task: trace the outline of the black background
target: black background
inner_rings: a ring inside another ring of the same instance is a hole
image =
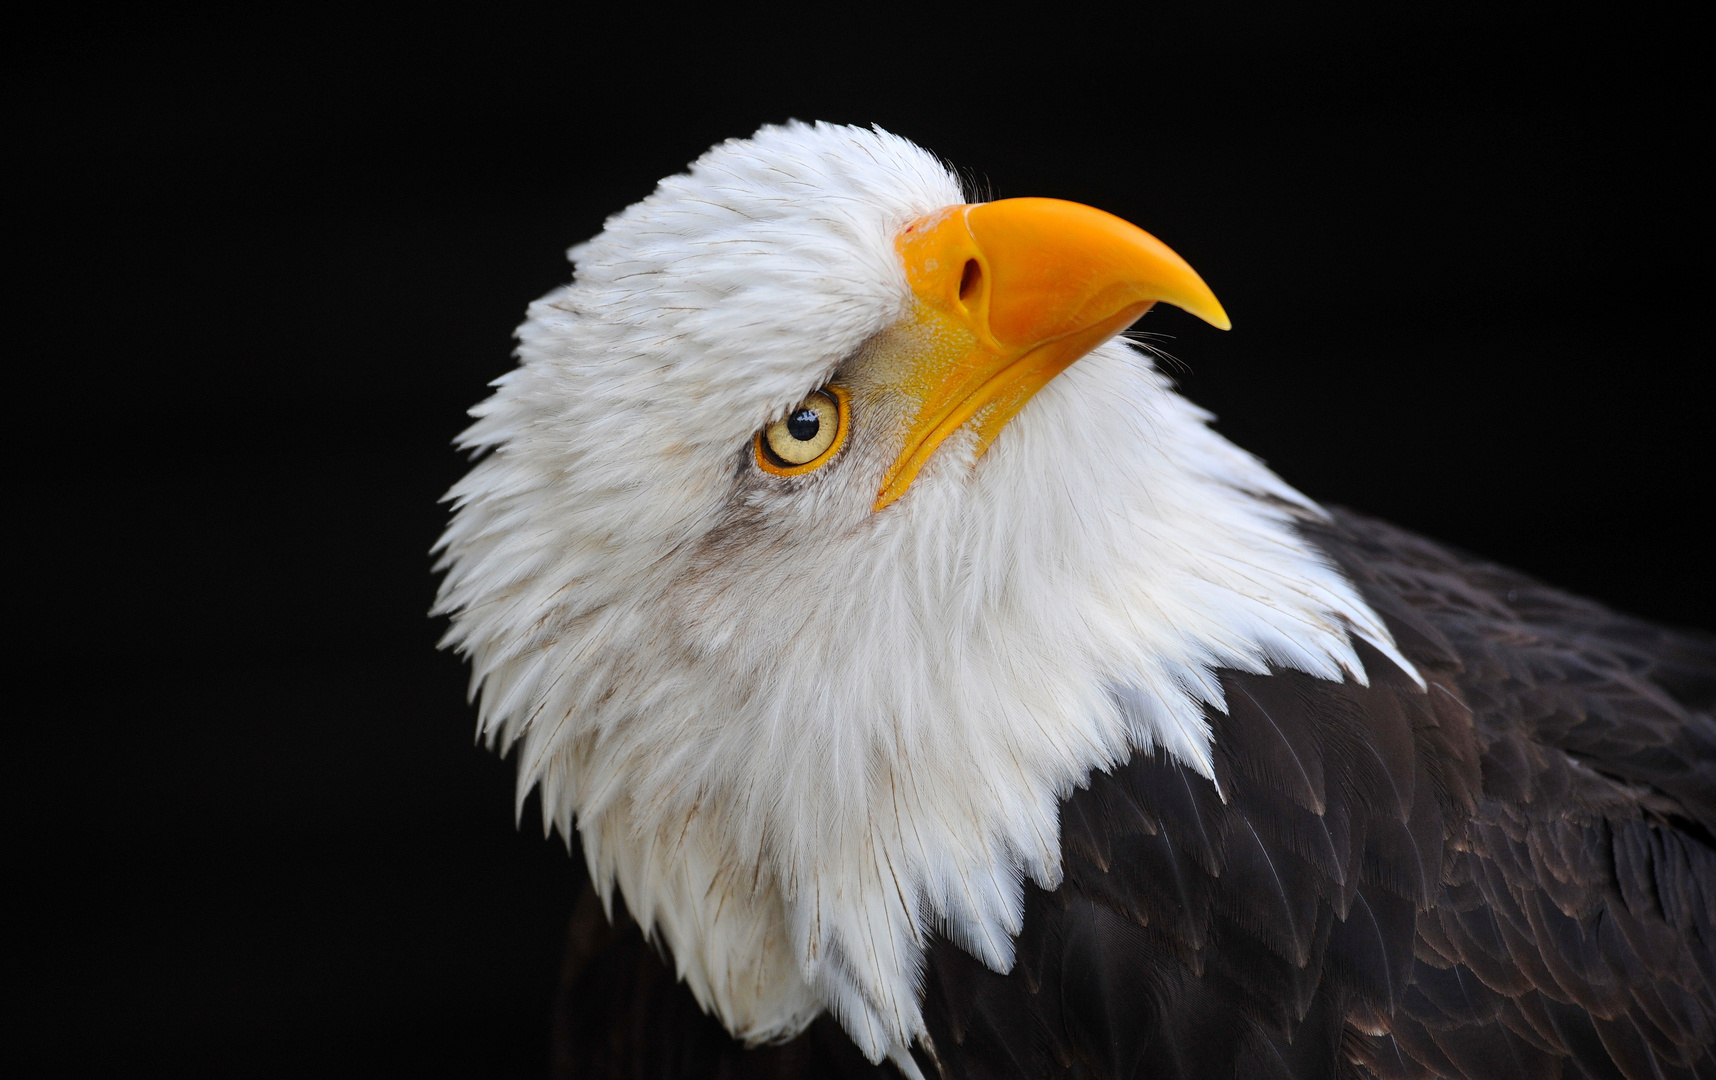
[[[1122,20],[1063,5],[1010,17],[982,10],[683,17],[656,10],[633,22],[577,14],[443,21],[423,13],[287,25],[277,13],[72,20],[24,34],[9,97],[24,284],[13,290],[13,531],[20,539],[11,830],[17,892],[32,903],[11,966],[30,989],[15,1050],[42,1072],[131,1071],[162,1063],[193,1073],[541,1075],[549,994],[575,873],[558,841],[514,825],[510,765],[473,746],[461,663],[437,651],[428,550],[445,517],[436,500],[465,467],[448,445],[487,382],[509,366],[509,335],[527,302],[567,278],[563,251],[712,143],[788,117],[880,124],[945,155],[996,194],[1080,199],[1136,221],[1181,251],[1215,289],[1236,322],[1225,336],[1173,310],[1148,316],[1189,395],[1218,413],[1220,428],[1314,497],[1366,509],[1651,618],[1711,625],[1707,178],[1692,163],[1709,138],[1689,20],[1660,7],[1587,18],[1559,8],[1376,5],[1291,12],[1133,6]]]

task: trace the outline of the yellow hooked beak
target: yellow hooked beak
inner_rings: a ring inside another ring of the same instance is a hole
[[[1173,304],[1224,330],[1232,325],[1213,293],[1183,259],[1154,237],[1118,217],[1084,205],[1055,199],[1020,198],[946,208],[910,224],[895,241],[918,305],[915,316],[927,347],[918,352],[899,388],[917,400],[901,452],[885,474],[875,509],[882,509],[905,493],[926,461],[946,438],[970,423],[980,455],[1031,396],[1078,359],[1133,323],[1158,300]]]

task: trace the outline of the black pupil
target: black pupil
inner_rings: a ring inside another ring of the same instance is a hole
[[[820,427],[820,417],[814,408],[804,407],[793,413],[788,419],[786,424],[788,433],[797,441],[811,441],[817,434]]]

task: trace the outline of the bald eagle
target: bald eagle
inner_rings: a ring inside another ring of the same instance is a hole
[[[447,644],[469,659],[482,736],[518,761],[519,812],[529,791],[587,869],[556,1015],[558,1067],[577,1076],[903,1075],[909,1077],[1716,1077],[1716,639],[1647,625],[1361,515],[1320,507],[1221,436],[1120,333],[1160,301],[1227,328],[1225,311],[1191,267],[1150,234],[1101,210],[1046,198],[970,203],[946,164],[882,129],[791,123],[718,145],[570,252],[575,278],[530,306],[517,357],[459,441],[479,459],[457,486],[438,556]]]

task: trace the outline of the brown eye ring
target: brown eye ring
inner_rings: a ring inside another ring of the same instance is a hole
[[[770,474],[780,476],[797,476],[814,471],[833,458],[844,443],[850,425],[848,393],[841,387],[827,386],[809,395],[784,417],[767,425],[754,436],[754,454],[758,467]]]

